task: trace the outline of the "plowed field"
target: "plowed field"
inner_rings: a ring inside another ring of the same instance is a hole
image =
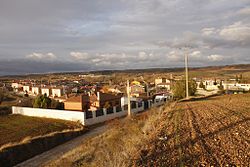
[[[151,141],[143,149],[140,156],[136,161],[136,166],[250,166],[250,94],[246,94],[242,95],[230,95],[215,97],[197,101],[182,102],[176,103],[172,110],[166,111],[164,115],[159,123],[159,127]]]

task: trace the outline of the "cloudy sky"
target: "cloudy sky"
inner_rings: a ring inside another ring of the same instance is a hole
[[[202,66],[246,63],[250,63],[250,0],[72,0],[0,0],[0,75],[11,74],[18,74],[63,71],[86,71],[91,70],[145,68],[158,67],[178,67],[183,66],[183,53],[189,53],[191,66]]]

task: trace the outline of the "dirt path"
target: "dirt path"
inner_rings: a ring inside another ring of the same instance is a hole
[[[15,166],[18,167],[34,167],[43,166],[43,165],[48,163],[49,162],[57,159],[62,156],[66,153],[79,146],[83,144],[85,139],[97,136],[103,133],[107,130],[107,125],[104,125],[96,128],[95,128],[88,132],[76,138],[65,143],[43,153],[32,158],[17,165]]]

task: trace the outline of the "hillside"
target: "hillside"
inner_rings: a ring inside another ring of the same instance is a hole
[[[109,70],[96,71],[82,72],[70,72],[50,73],[31,74],[21,75],[12,75],[0,76],[0,79],[15,79],[19,78],[20,79],[24,77],[25,78],[37,78],[41,79],[42,76],[46,75],[59,76],[63,75],[68,76],[68,75],[72,76],[73,75],[77,76],[81,74],[95,74],[108,75],[116,73],[117,74],[122,73],[120,74],[127,73],[125,74],[155,73],[183,73],[184,69],[184,67],[178,67],[174,68],[155,68],[139,69]],[[195,73],[200,72],[206,72],[211,75],[212,73],[227,74],[244,73],[249,72],[250,74],[250,64],[236,64],[234,65],[215,66],[195,67],[189,67],[190,71]]]
[[[250,119],[250,99],[250,94],[244,95],[235,95],[219,97],[216,97],[205,100],[190,102],[184,102],[176,104],[175,108],[169,112],[166,112],[163,118],[161,119],[157,133],[150,142],[155,144],[150,144],[141,151],[141,157],[137,161],[137,166],[144,166],[149,164],[153,166],[212,166],[248,166],[250,161],[249,144],[250,133],[249,129]],[[159,137],[165,137],[167,140],[159,140]]]
[[[132,119],[118,120],[110,124],[110,129],[103,135],[84,141],[82,146],[66,154],[55,162],[52,162],[46,166],[98,166],[102,163],[102,166],[236,166],[248,166],[250,161],[249,146],[250,130],[249,132],[250,116],[250,94],[232,95],[214,97],[197,101],[175,102],[159,108],[155,108],[146,113],[140,114]]]

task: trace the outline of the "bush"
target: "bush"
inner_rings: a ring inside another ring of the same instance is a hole
[[[52,109],[56,109],[63,110],[64,108],[64,103],[62,102],[60,102],[57,100],[52,99],[51,103],[51,107]]]
[[[36,108],[47,108],[45,109],[50,108],[51,104],[51,100],[52,101],[49,97],[48,98],[46,94],[38,96],[37,96],[35,100],[34,99],[33,107]]]
[[[186,96],[186,87],[185,80],[179,80],[181,81],[176,81],[174,85],[173,86],[173,94],[174,98],[179,99],[185,98]],[[197,86],[196,87],[196,82],[192,80],[190,80],[189,83],[189,95],[191,96],[195,95],[196,90]]]
[[[8,96],[4,90],[0,90],[0,105],[7,97]]]
[[[205,84],[204,86],[203,81],[201,81],[199,85],[199,88],[205,89]]]
[[[21,101],[20,99],[18,104],[17,102],[17,106],[24,107],[32,107],[33,105],[33,99],[28,97],[26,97],[22,98]]]

